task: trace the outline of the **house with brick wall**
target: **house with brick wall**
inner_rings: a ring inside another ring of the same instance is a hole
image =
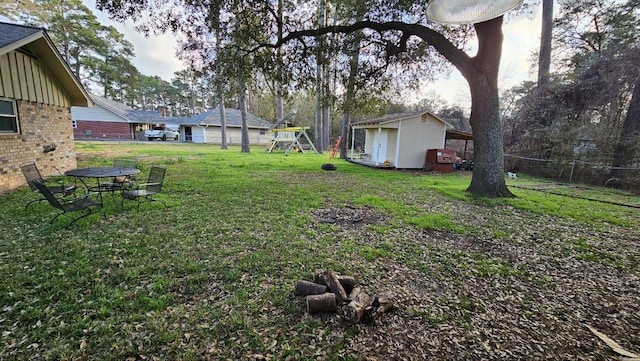
[[[0,193],[27,184],[19,166],[29,163],[36,163],[43,176],[55,175],[77,166],[74,145],[70,106],[86,107],[92,105],[89,96],[58,51],[44,29],[40,28],[0,22]]]
[[[142,140],[142,134],[145,129],[150,129],[153,125],[160,124],[165,124],[167,120],[163,111],[155,111],[135,110],[125,104],[102,97],[91,93],[90,97],[94,104],[91,108],[81,107],[71,107],[71,113],[74,138],[78,140],[82,139],[87,140],[93,139],[112,140],[126,140],[137,139]]]
[[[75,140],[129,140],[133,139],[144,140],[144,130],[153,128],[155,126],[165,126],[180,130],[180,141],[198,143],[221,144],[221,121],[219,108],[210,109],[194,116],[186,117],[167,117],[163,110],[153,111],[135,110],[125,104],[92,94],[89,94],[94,104],[91,108],[75,107],[71,109]],[[247,120],[249,140],[250,145],[268,145],[272,139],[271,129],[272,124],[252,114],[247,114]],[[236,109],[226,108],[226,128],[227,144],[241,144],[241,111]]]

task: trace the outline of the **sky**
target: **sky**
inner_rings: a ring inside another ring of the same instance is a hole
[[[502,57],[499,76],[499,89],[507,89],[520,83],[525,80],[533,80],[537,76],[532,71],[531,61],[533,53],[539,48],[541,27],[541,10],[539,5],[530,15],[513,15],[507,14],[503,28],[504,37]],[[149,76],[158,76],[168,81],[172,78],[174,72],[187,68],[175,55],[177,43],[175,37],[170,34],[146,37],[135,31],[134,26],[128,22],[124,24],[111,21],[108,16],[95,8],[95,0],[83,0],[84,4],[90,8],[98,18],[102,24],[112,25],[125,35],[126,39],[134,45],[136,55],[133,62],[142,74]],[[435,93],[450,104],[457,104],[469,110],[470,105],[470,96],[468,84],[457,70],[453,69],[449,75],[440,77],[437,81],[425,85],[409,99],[417,101],[431,93]],[[471,50],[470,55],[474,55],[475,50]]]
[[[135,57],[132,62],[142,74],[149,76],[158,76],[165,80],[170,81],[176,71],[184,70],[186,67],[176,56],[177,40],[172,34],[167,34],[156,36],[145,37],[143,34],[136,31],[132,23],[122,23],[111,21],[107,14],[96,9],[95,4],[95,0],[83,0],[83,2],[96,16],[102,25],[113,26],[124,35],[126,40],[133,44],[135,51]]]
[[[541,9],[537,9],[530,15],[507,16],[503,28],[504,39],[499,76],[499,86],[501,90],[508,89],[526,80],[535,80],[537,76],[537,65],[532,69],[532,55],[539,49],[541,28]],[[470,91],[467,82],[454,67],[449,76],[444,76],[435,82],[422,88],[419,97],[430,92],[434,92],[451,104],[457,104],[462,105],[466,108],[470,108]],[[475,55],[475,48],[468,54]]]

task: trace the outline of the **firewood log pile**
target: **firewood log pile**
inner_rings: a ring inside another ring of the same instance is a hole
[[[345,320],[351,323],[365,322],[374,320],[382,314],[394,308],[394,295],[390,292],[383,292],[372,296],[364,292],[356,281],[354,277],[341,275],[331,270],[315,273],[313,282],[302,280],[297,283],[294,292],[296,296],[305,296],[307,312],[311,314],[322,313],[333,313],[341,315]]]

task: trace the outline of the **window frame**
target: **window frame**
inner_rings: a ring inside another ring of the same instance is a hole
[[[9,102],[12,104],[14,114],[1,114],[0,112],[0,117],[9,119],[12,117],[14,118],[14,122],[16,130],[14,131],[6,131],[0,130],[0,135],[13,135],[20,134],[20,125],[19,118],[17,110],[17,104],[15,99],[10,98],[0,97],[0,101],[4,101]]]

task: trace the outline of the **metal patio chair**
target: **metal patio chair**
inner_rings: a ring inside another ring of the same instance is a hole
[[[124,189],[121,193],[122,197],[121,206],[123,208],[125,200],[133,200],[137,201],[137,210],[139,211],[141,202],[149,202],[160,201],[166,208],[166,203],[153,197],[161,192],[166,172],[166,168],[158,166],[152,166],[146,183],[139,184],[131,189]]]
[[[105,220],[107,218],[102,209],[102,203],[96,201],[90,198],[88,194],[82,197],[76,198],[69,200],[55,197],[54,195],[45,184],[39,181],[34,181],[33,184],[51,205],[62,212],[60,213],[50,220],[51,225],[59,216],[63,215],[67,216],[73,220],[65,227],[67,228],[78,220],[88,216],[96,212],[97,208]],[[82,212],[82,214],[78,217],[69,216],[69,214],[74,212]]]
[[[21,165],[21,169],[26,179],[29,186],[34,193],[39,193],[42,197],[31,201],[25,206],[25,210],[33,203],[46,200],[39,190],[34,184],[34,182],[40,182],[54,195],[63,197],[68,195],[74,193],[77,188],[75,184],[65,184],[63,181],[56,185],[47,184],[39,171],[35,163]]]
[[[120,190],[132,187],[135,180],[135,176],[119,176],[115,177],[112,177],[111,181],[104,185],[109,189],[116,190]],[[113,162],[113,167],[128,168],[138,168],[138,163],[137,159],[115,159]]]

